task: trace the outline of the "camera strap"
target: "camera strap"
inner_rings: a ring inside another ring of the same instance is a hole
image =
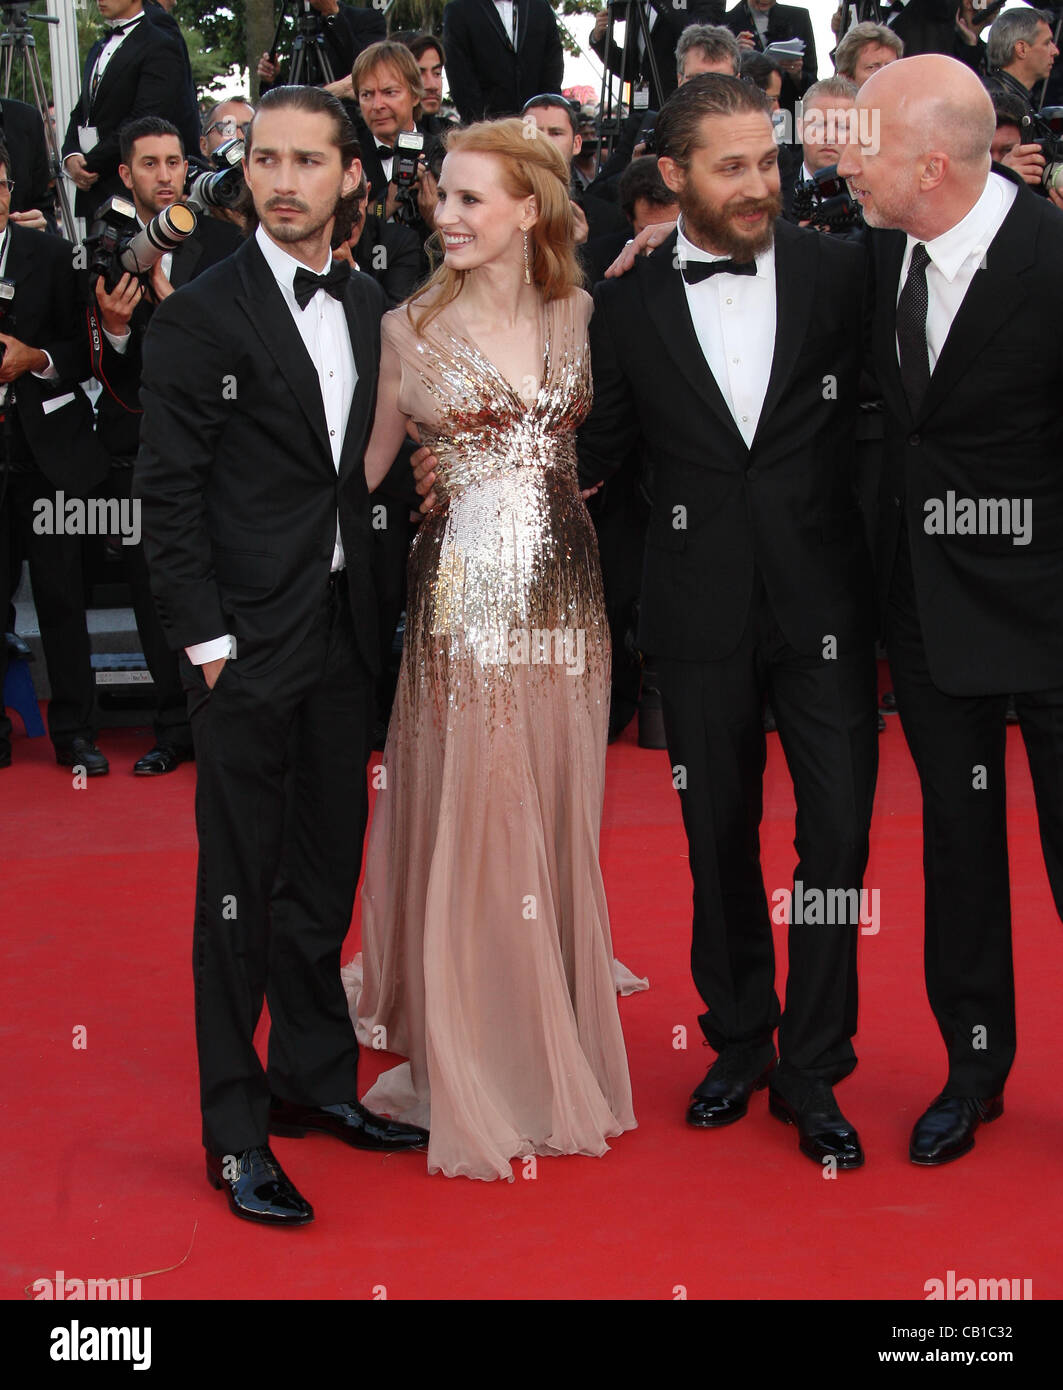
[[[86,313],[90,350],[90,365],[93,374],[112,398],[128,413],[138,415],[144,412],[138,407],[131,407],[118,395],[109,382],[103,367],[103,356],[104,334],[94,303],[90,303],[86,308]]]

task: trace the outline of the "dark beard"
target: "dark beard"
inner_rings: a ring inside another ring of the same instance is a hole
[[[703,245],[710,246],[713,251],[743,262],[751,260],[773,246],[774,224],[781,212],[781,194],[777,193],[764,199],[746,199],[730,202],[722,209],[699,199],[689,180],[680,200],[685,231]],[[768,213],[768,220],[765,229],[753,235],[741,233],[732,220],[735,215],[762,210]]]

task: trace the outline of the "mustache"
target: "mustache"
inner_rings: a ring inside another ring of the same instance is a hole
[[[273,210],[279,207],[290,208],[302,212],[309,212],[309,206],[295,198],[274,197],[268,200],[265,205],[264,210],[267,211]]]
[[[761,199],[744,199],[734,205],[731,209],[732,215],[740,216],[762,212],[766,212],[773,217],[777,217],[781,211],[781,195],[771,195]]]

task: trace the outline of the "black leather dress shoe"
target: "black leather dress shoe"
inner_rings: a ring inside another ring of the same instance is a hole
[[[761,1050],[725,1049],[710,1067],[704,1079],[694,1092],[686,1116],[687,1125],[698,1128],[722,1127],[734,1123],[746,1115],[752,1094],[766,1085],[776,1062],[774,1048]]]
[[[266,1144],[222,1157],[208,1152],[206,1158],[206,1176],[213,1187],[227,1190],[230,1209],[240,1218],[263,1224],[291,1226],[305,1225],[314,1219],[313,1209],[292,1184]]]
[[[934,1166],[951,1161],[969,1152],[974,1146],[974,1133],[981,1123],[995,1121],[1003,1112],[1003,1098],[1000,1094],[985,1100],[973,1097],[938,1097],[916,1123],[911,1136],[909,1155],[911,1162],[919,1165]]]
[[[332,1135],[357,1148],[371,1150],[396,1150],[424,1148],[430,1138],[426,1129],[373,1115],[358,1102],[344,1103],[320,1107],[308,1107],[274,1098],[271,1103],[269,1126],[271,1133],[291,1137],[304,1137],[312,1132]]]
[[[134,774],[141,776],[157,776],[172,772],[183,762],[192,760],[193,756],[192,752],[182,750],[167,744],[158,744],[136,762],[133,767]]]
[[[769,1109],[771,1114],[784,1123],[796,1125],[799,1135],[799,1149],[815,1162],[822,1164],[825,1159],[833,1159],[838,1169],[853,1169],[864,1165],[864,1156],[856,1130],[846,1119],[838,1107],[831,1087],[825,1083],[810,1083],[803,1088],[800,1104],[794,1104],[772,1085],[769,1091]]]
[[[66,744],[56,745],[55,751],[57,764],[66,768],[83,767],[87,776],[106,775],[109,771],[109,764],[107,758],[89,739],[78,737]]]

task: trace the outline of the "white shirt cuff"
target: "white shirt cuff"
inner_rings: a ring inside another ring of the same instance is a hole
[[[47,359],[47,365],[45,369],[41,371],[32,373],[33,376],[43,380],[58,380],[58,373],[54,366],[53,361],[48,353],[42,349]]]
[[[127,328],[126,332],[122,335],[116,335],[103,328],[104,335],[115,351],[121,355],[125,354],[128,348],[131,337],[131,331]]]
[[[231,634],[223,637],[192,645],[185,648],[186,653],[190,661],[194,665],[200,666],[214,660],[223,658],[232,659],[235,647],[235,639]]]

